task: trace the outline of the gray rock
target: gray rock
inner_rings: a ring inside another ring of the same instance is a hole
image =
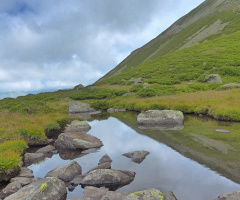
[[[127,110],[124,108],[120,109],[114,108],[109,108],[107,111],[107,112],[112,113],[119,112],[123,112]]]
[[[47,173],[48,174],[44,177],[56,177],[64,181],[64,182],[68,182],[72,180],[73,178],[82,173],[82,169],[80,165],[75,161],[72,161],[72,162],[66,165],[60,166],[54,169]]]
[[[36,182],[34,182],[22,188],[15,193],[5,198],[5,200],[47,200],[62,200],[66,199],[66,195],[67,193],[66,189],[65,184],[64,182],[56,178],[49,178],[47,179],[42,179]]]
[[[5,172],[0,172],[0,183],[6,181],[8,181],[12,178],[18,175],[20,171],[20,167],[16,167],[12,169]]]
[[[104,187],[109,188],[113,190],[117,189],[132,182],[133,181],[135,176],[135,172],[129,171],[118,170],[108,169],[97,169],[99,170],[94,170],[90,172],[81,180],[80,185],[83,187],[87,186]]]
[[[110,157],[106,154],[99,160],[98,166],[99,165],[100,165],[107,162],[111,163],[112,161]]]
[[[181,111],[169,110],[149,110],[139,114],[137,118],[137,121],[139,125],[164,125],[162,126],[170,125],[168,126],[183,125],[184,123],[184,116],[182,112]]]
[[[51,152],[55,151],[55,147],[52,146],[52,145],[48,145],[44,147],[37,150],[36,153],[44,153],[42,154],[49,153],[53,153]]]
[[[134,96],[134,95],[130,93],[126,93],[121,96]]]
[[[136,83],[134,84],[139,84],[143,82],[143,78],[132,78],[128,81],[132,81]]]
[[[236,191],[234,192],[229,193],[225,194],[224,194],[220,196],[216,199],[214,200],[239,200],[240,198],[240,191]]]
[[[240,84],[232,83],[231,83],[224,85],[220,86],[220,88],[225,89],[236,88],[240,88]]]
[[[29,147],[33,147],[42,146],[50,144],[53,140],[52,139],[48,139],[44,138],[46,139],[34,140],[30,140],[28,141],[28,145]]]
[[[216,132],[227,133],[231,132],[230,131],[223,129],[215,129]]]
[[[17,177],[34,178],[32,177],[34,177],[33,172],[32,170],[25,167],[22,167],[20,172]]]
[[[221,76],[220,78],[219,74],[211,74],[206,76],[205,75],[205,79],[206,79],[208,83],[222,83]]]
[[[91,128],[91,127],[86,121],[74,120],[70,123],[72,124],[70,124],[66,127],[64,132],[81,132],[86,131],[86,132],[90,130]]]
[[[131,158],[132,161],[139,164],[140,163],[145,159],[148,154],[151,154],[147,151],[143,151],[144,150],[140,151],[136,151],[123,154],[125,156],[129,158]]]
[[[86,154],[96,152],[100,149],[98,148],[92,148],[85,150],[80,153]]]
[[[19,182],[15,182],[8,184],[0,193],[0,198],[4,198],[3,199],[12,194],[16,192],[23,187],[21,183]]]
[[[146,88],[150,85],[148,83],[143,83],[143,88]]]
[[[73,88],[76,90],[80,90],[84,89],[84,86],[81,84],[78,85]]]
[[[57,140],[56,140],[54,145],[55,147],[60,149],[75,150],[83,150],[93,148],[98,148],[102,146],[103,146],[102,142],[97,138],[91,135],[79,132],[66,132],[68,133],[63,133],[59,135]]]
[[[34,163],[37,163],[45,159],[45,155],[42,153],[26,153],[24,156],[24,161],[25,165],[30,165]]]
[[[14,177],[16,178],[12,178],[10,181],[10,183],[12,183],[16,182],[21,183],[22,187],[23,186],[27,185],[33,182],[33,178],[19,177]]]
[[[91,107],[90,108],[90,104],[85,103],[76,101],[69,101],[69,113],[75,113],[90,114],[88,115],[94,114],[98,114],[102,112],[100,111],[98,111]]]

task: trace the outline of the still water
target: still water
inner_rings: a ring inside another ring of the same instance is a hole
[[[97,166],[99,159],[107,153],[113,161],[112,164],[112,169],[120,169],[134,171],[136,172],[135,180],[130,184],[119,189],[117,191],[132,192],[143,190],[150,188],[155,188],[161,190],[162,192],[173,191],[178,200],[213,200],[224,193],[240,190],[240,185],[222,176],[216,172],[182,155],[166,145],[154,140],[147,136],[140,134],[114,117],[111,117],[105,120],[95,120],[89,123],[92,128],[88,133],[97,137],[102,140],[104,146],[97,152],[84,155],[82,154],[75,155],[65,154],[58,154],[44,160],[43,162],[29,166],[29,168],[33,170],[35,177],[43,177],[51,170],[58,166],[66,164],[73,160],[77,161],[82,167],[83,173],[96,166]],[[128,158],[121,155],[125,153],[138,150],[145,150],[151,152],[142,163],[138,164],[134,163]],[[68,198],[81,198],[82,196],[83,190],[80,185],[72,192],[68,192]]]

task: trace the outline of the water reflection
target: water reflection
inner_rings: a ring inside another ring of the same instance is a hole
[[[169,191],[173,191],[178,200],[205,200],[217,198],[220,194],[233,191],[240,190],[240,185],[235,183],[211,170],[183,156],[169,147],[146,136],[140,134],[115,118],[111,117],[107,120],[89,122],[92,128],[88,133],[93,135],[101,139],[104,145],[99,152],[74,156],[65,160],[67,157],[65,155],[63,160],[58,154],[53,156],[52,158],[47,158],[43,163],[32,165],[29,168],[33,170],[36,177],[44,177],[47,173],[49,171],[58,166],[69,163],[69,160],[73,159],[79,163],[82,167],[83,173],[95,166],[97,166],[99,160],[103,155],[108,154],[113,161],[112,166],[113,169],[121,169],[135,171],[136,175],[135,180],[130,184],[118,190],[120,191],[133,192],[154,187],[164,192]],[[121,154],[137,150],[145,150],[151,152],[141,164],[136,164]],[[79,185],[74,191],[68,193],[68,198],[78,198],[82,197],[82,189]]]

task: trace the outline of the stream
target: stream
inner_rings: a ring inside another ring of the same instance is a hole
[[[133,128],[112,116],[107,119],[98,119],[88,122],[92,128],[88,133],[101,139],[104,145],[99,151],[87,154],[83,154],[76,152],[61,152],[52,156],[39,163],[30,165],[28,168],[32,169],[35,177],[43,178],[49,171],[57,167],[68,163],[72,160],[77,161],[82,167],[83,173],[94,167],[98,164],[100,158],[106,154],[108,154],[113,161],[112,164],[112,169],[120,169],[124,170],[135,171],[136,175],[134,181],[130,184],[119,189],[117,191],[132,192],[143,190],[150,188],[156,188],[163,192],[173,191],[178,200],[214,200],[221,194],[240,190],[240,184],[233,181],[225,177],[218,172],[211,169],[205,165],[189,158],[163,143],[141,133],[141,134]],[[138,164],[133,162],[128,158],[122,156],[122,154],[138,150],[145,150],[151,152],[142,163]],[[78,185],[72,192],[68,191],[67,199],[74,198],[81,198],[83,194],[83,189]],[[161,131],[154,131],[158,134],[161,134]],[[174,132],[178,135],[178,130]]]

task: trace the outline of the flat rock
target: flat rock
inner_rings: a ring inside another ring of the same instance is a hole
[[[65,184],[64,182],[56,178],[49,178],[45,179],[42,179],[38,181],[32,183],[22,188],[15,193],[5,198],[5,200],[62,200],[66,199],[66,195],[67,193],[66,189]]]
[[[240,191],[236,191],[234,192],[229,193],[225,194],[224,194],[220,196],[216,199],[214,200],[239,200],[240,198]]]
[[[132,182],[133,181],[135,176],[135,172],[129,171],[120,170],[106,169],[98,169],[90,172],[81,180],[80,185],[83,187],[87,186],[104,187],[109,188],[113,190],[117,189]]]
[[[132,161],[139,164],[140,163],[145,159],[148,154],[151,154],[147,151],[143,151],[143,150],[141,151],[136,151],[123,154],[123,156],[125,156],[129,158],[131,158]]]
[[[54,146],[57,148],[61,149],[76,150],[84,150],[92,148],[98,148],[104,145],[101,143],[103,142],[94,136],[80,132],[68,132],[66,133],[61,133],[58,137],[58,138],[55,142]]]
[[[22,167],[20,172],[17,177],[34,178],[32,177],[34,177],[33,172],[32,170],[25,167]]]
[[[24,156],[24,161],[25,165],[30,165],[34,163],[37,163],[45,159],[45,155],[42,153],[26,153]]]
[[[0,193],[0,198],[4,199],[5,198],[10,195],[16,192],[23,187],[21,183],[19,182],[15,182],[8,184]]]
[[[52,145],[48,145],[44,147],[37,150],[36,153],[44,153],[42,154],[49,153],[53,153],[51,152],[55,151],[55,147],[52,146]]]
[[[53,140],[52,139],[48,139],[44,138],[46,139],[34,140],[30,140],[28,141],[28,145],[29,147],[33,147],[42,146],[50,144]]]
[[[119,112],[123,112],[127,110],[124,108],[119,109],[115,108],[109,108],[107,111],[107,112],[112,113]]]
[[[70,123],[72,124],[67,125],[67,127],[66,127],[64,132],[81,132],[85,131],[86,132],[90,130],[91,128],[91,127],[86,121],[74,120]]]
[[[230,131],[223,129],[215,129],[216,132],[227,133],[231,132]]]
[[[179,124],[182,125],[184,124],[184,116],[182,112],[181,111],[169,110],[149,110],[139,114],[137,118],[137,121],[139,125],[161,125],[165,126],[168,125],[172,125],[174,126]]]
[[[19,177],[14,177],[16,178],[12,178],[10,181],[10,183],[16,182],[21,183],[22,187],[23,186],[27,185],[33,182],[33,178]]]
[[[85,103],[76,101],[71,101],[73,100],[69,101],[69,113],[72,114],[76,113],[83,114],[87,114],[91,115],[94,114],[98,114],[102,112],[100,111],[98,111],[91,107],[90,108],[90,104]]]
[[[82,173],[82,169],[80,165],[75,161],[72,161],[72,162],[66,165],[60,166],[54,169],[47,173],[48,174],[44,177],[56,177],[64,181],[64,182],[68,182],[74,179],[74,178]]]

